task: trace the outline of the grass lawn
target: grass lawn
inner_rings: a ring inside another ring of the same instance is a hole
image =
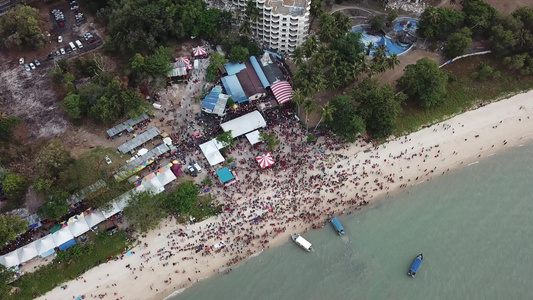
[[[221,211],[221,206],[217,205],[215,210],[215,204],[213,203],[213,199],[210,194],[199,197],[199,202],[189,213],[185,215],[181,215],[178,219],[179,222],[189,222],[189,216],[193,216],[197,221],[200,221],[216,214]]]
[[[83,254],[79,259],[75,259],[60,263],[56,260],[32,273],[23,276],[18,280],[12,283],[12,286],[20,288],[19,292],[11,295],[3,300],[19,300],[32,299],[34,294],[42,295],[51,290],[56,286],[68,281],[70,276],[74,278],[80,275],[83,271],[96,266],[107,261],[108,258],[115,257],[121,253],[129,243],[126,239],[126,235],[124,231],[120,231],[110,237],[104,233],[96,235],[90,231],[88,241],[82,248]]]
[[[407,102],[403,107],[403,111],[398,119],[397,129],[394,135],[399,136],[414,131],[425,125],[429,125],[440,122],[466,110],[470,109],[481,103],[487,103],[505,98],[526,90],[533,89],[533,76],[529,75],[525,76],[518,73],[508,71],[501,63],[501,59],[495,57],[491,55],[481,55],[458,60],[445,67],[455,78],[455,80],[450,80],[447,90],[447,95],[443,104],[438,107],[431,109],[425,109],[419,108],[416,104]],[[477,79],[473,79],[473,73],[478,71],[478,67],[481,62],[491,66],[495,72],[500,71],[502,75],[498,78],[490,78],[484,81]]]

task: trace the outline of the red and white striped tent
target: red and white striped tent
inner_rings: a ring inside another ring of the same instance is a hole
[[[180,57],[175,59],[176,62],[181,62],[185,63],[186,69],[189,70],[193,68],[193,66],[191,65],[188,57]]]
[[[279,104],[283,104],[284,103],[292,100],[293,90],[291,86],[288,82],[284,81],[278,81],[272,85],[271,88],[272,91]]]
[[[257,161],[261,167],[263,169],[274,164],[274,161],[269,152],[264,154],[257,157],[256,158]]]
[[[207,54],[206,50],[204,46],[199,46],[195,48],[193,48],[193,52],[194,56],[200,56],[205,55]]]

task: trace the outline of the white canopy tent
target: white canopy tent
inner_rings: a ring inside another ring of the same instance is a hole
[[[68,227],[74,237],[77,237],[90,230],[90,228],[85,219],[86,218],[81,218],[69,225]]]
[[[165,137],[163,140],[164,143],[169,146],[172,146],[172,139],[169,137]]]
[[[115,202],[111,202],[111,206],[109,209],[105,210],[101,210],[105,218],[108,218],[122,211],[117,205]]]
[[[1,264],[8,268],[16,266],[20,264],[20,262],[17,249],[16,250],[1,256],[0,257],[0,264]]]
[[[148,191],[154,194],[158,194],[164,191],[164,187],[161,183],[157,177],[156,177],[140,185],[135,188],[135,191],[138,192]]]
[[[23,263],[28,261],[38,256],[38,252],[34,241],[31,243],[22,247],[17,250],[19,258],[20,263]]]
[[[158,174],[156,178],[158,179],[160,183],[164,186],[173,181],[177,178],[176,177],[169,167],[165,172]]]
[[[57,246],[54,241],[52,235],[46,235],[46,236],[34,242],[35,243],[38,255],[41,255],[53,249]]]
[[[251,112],[242,116],[221,124],[222,129],[226,132],[231,130],[233,138],[237,137],[255,130],[257,129],[267,127],[266,122],[260,112],[256,110],[256,111]]]
[[[96,210],[92,213],[87,215],[84,219],[85,219],[89,227],[92,227],[97,225],[106,219],[103,214],[102,212]]]
[[[56,245],[59,246],[68,241],[74,238],[68,226],[57,231],[52,234],[52,237]]]
[[[200,148],[211,166],[217,165],[225,160],[221,153],[220,152],[217,143],[215,143],[216,139],[211,140],[200,145]]]
[[[250,132],[245,135],[248,140],[249,141],[251,145],[258,144],[256,143],[262,142],[260,135],[258,130],[257,130]]]

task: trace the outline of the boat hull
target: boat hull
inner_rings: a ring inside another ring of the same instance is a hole
[[[423,260],[423,254],[421,253],[417,256],[416,256],[407,274],[409,276],[413,278],[415,277],[421,264]]]

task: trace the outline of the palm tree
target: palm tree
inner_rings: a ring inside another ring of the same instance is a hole
[[[294,51],[292,57],[293,62],[298,66],[301,66],[304,62],[305,61],[304,56],[304,52],[302,48],[301,47],[297,47]]]
[[[245,12],[246,16],[254,23],[258,21],[260,16],[259,10],[257,6],[256,5],[255,1],[251,0],[248,0],[246,5]]]
[[[397,54],[391,54],[386,60],[387,67],[391,70],[400,65],[400,61]]]
[[[320,43],[316,35],[312,34],[314,35],[309,36],[305,42],[300,46],[302,49],[303,53],[306,58],[308,58],[312,57],[314,53],[318,50]]]
[[[307,98],[303,104],[303,108],[306,114],[306,126],[308,132],[308,117],[309,113],[313,112],[316,108],[316,104],[314,100]]]
[[[369,56],[372,49],[374,48],[375,44],[373,42],[369,42],[366,47],[365,52],[366,55]]]
[[[300,113],[300,109],[301,105],[305,102],[306,98],[302,90],[298,89],[295,89],[293,93],[292,100],[295,103],[297,107],[297,112],[299,116]]]
[[[250,36],[252,32],[251,25],[249,21],[247,20],[243,22],[239,30],[239,33],[244,36]]]
[[[328,122],[332,121],[333,117],[333,113],[335,112],[336,108],[330,105],[330,102],[328,101],[320,108],[321,116],[321,117],[314,130],[316,130],[320,123],[324,120],[327,122]]]
[[[316,18],[322,14],[323,12],[324,14],[322,0],[311,0],[310,9],[310,13],[312,17],[309,27],[308,32],[309,33]]]

